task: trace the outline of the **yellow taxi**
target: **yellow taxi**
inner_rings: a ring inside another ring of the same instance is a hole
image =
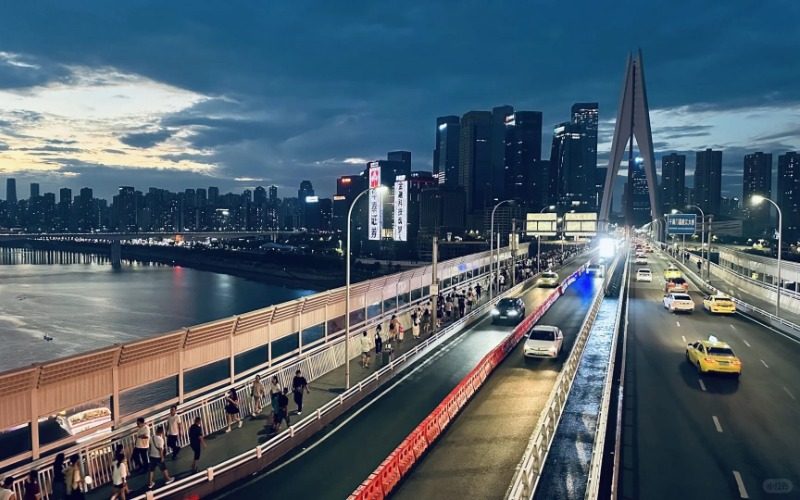
[[[733,374],[738,377],[741,373],[742,365],[741,361],[735,354],[731,348],[727,343],[719,341],[716,337],[710,336],[708,340],[700,340],[688,344],[686,350],[686,357],[688,362],[696,367],[699,373],[703,374],[711,372]]]
[[[703,308],[711,313],[726,314],[732,314],[736,312],[736,306],[730,296],[719,293],[718,294],[705,296],[703,300]]]
[[[671,265],[664,272],[664,280],[668,280],[672,278],[681,278],[682,274],[680,270],[676,267]]]

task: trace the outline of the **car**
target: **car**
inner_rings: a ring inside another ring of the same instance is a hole
[[[642,268],[637,270],[636,277],[636,282],[652,282],[652,271],[648,268]]]
[[[547,325],[536,325],[529,331],[523,347],[523,355],[526,357],[545,357],[554,358],[558,357],[563,344],[563,334],[559,327]]]
[[[699,340],[688,344],[686,350],[686,358],[689,363],[695,366],[700,374],[703,374],[711,372],[732,374],[738,377],[741,373],[742,369],[742,363],[728,344],[720,341],[715,336],[709,336],[709,340]]]
[[[647,246],[645,250],[646,253],[653,253],[654,251],[653,247],[649,246]]]
[[[705,296],[703,300],[703,306],[705,310],[711,313],[728,314],[734,314],[736,311],[736,306],[730,296],[719,293],[718,292],[717,294]]]
[[[635,255],[636,259],[637,258],[645,257],[645,252],[642,250],[636,250]]]
[[[680,277],[674,277],[667,280],[665,284],[665,293],[669,294],[673,292],[688,292],[688,282],[684,278]]]
[[[637,256],[634,261],[634,264],[639,265],[645,265],[649,264],[647,258],[643,255],[639,256]]]
[[[509,323],[516,324],[522,321],[525,316],[525,303],[521,298],[517,297],[515,298],[508,297],[501,299],[491,311],[492,322],[493,324],[502,323]]]
[[[695,308],[695,304],[690,295],[683,293],[669,293],[664,296],[663,303],[664,307],[671,312],[693,312]]]
[[[667,280],[671,278],[681,278],[682,276],[682,272],[676,267],[672,265],[670,265],[664,272],[664,279]]]
[[[560,283],[558,274],[551,271],[543,272],[536,282],[536,286],[541,287],[557,287]]]
[[[588,266],[586,270],[587,274],[593,275],[598,278],[602,278],[604,275],[605,267],[603,264],[593,263]]]

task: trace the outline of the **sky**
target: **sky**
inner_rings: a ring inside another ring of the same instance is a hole
[[[358,172],[366,160],[384,158],[387,150],[411,150],[414,170],[431,170],[436,117],[506,104],[544,113],[543,151],[548,154],[553,125],[568,119],[572,102],[597,101],[600,106],[599,166],[605,166],[628,52],[642,48],[656,154],[723,148],[723,191],[728,195],[741,194],[742,155],[760,150],[776,154],[800,149],[800,2],[790,0],[706,2],[678,0],[638,2],[474,1],[254,1],[199,2],[126,0],[117,2],[76,0],[5,3],[0,21],[0,178],[17,177],[19,196],[27,197],[27,182],[41,182],[43,191],[92,186],[97,196],[110,197],[119,185],[176,189],[213,186],[237,192],[260,185],[277,184],[280,196],[295,196],[301,180],[310,179],[321,196],[333,193],[337,176]],[[687,175],[694,171],[694,154],[687,157]]]

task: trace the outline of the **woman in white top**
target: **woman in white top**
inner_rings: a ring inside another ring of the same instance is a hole
[[[360,340],[360,344],[362,353],[361,358],[361,365],[365,368],[369,368],[370,360],[370,351],[372,346],[366,330],[365,330]]]
[[[16,494],[13,489],[13,478],[9,476],[2,479],[0,486],[0,500],[17,500]]]
[[[112,466],[112,493],[111,500],[126,500],[128,471],[125,459],[124,454],[118,453],[115,458],[115,462]]]
[[[263,405],[263,399],[265,395],[265,389],[259,375],[256,376],[252,383],[251,388],[251,392],[253,411],[253,416],[261,413]]]

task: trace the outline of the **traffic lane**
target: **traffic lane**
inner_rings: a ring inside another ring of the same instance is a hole
[[[797,485],[798,469],[792,455],[800,444],[794,426],[799,416],[800,408],[773,378],[793,377],[797,367],[790,367],[792,373],[770,372],[766,365],[757,362],[743,346],[755,346],[754,339],[763,337],[771,349],[785,350],[795,357],[798,353],[796,344],[774,332],[764,331],[762,327],[742,317],[727,317],[713,316],[700,310],[692,315],[673,315],[661,309],[662,319],[651,313],[651,319],[669,328],[655,333],[660,348],[672,353],[671,358],[680,364],[680,372],[686,387],[696,393],[710,393],[700,401],[692,401],[694,409],[705,416],[701,428],[713,435],[704,437],[713,442],[714,453],[720,455],[730,467],[728,479],[740,491],[732,472],[737,471],[745,488],[751,496],[761,494],[760,489],[765,480],[777,478],[788,479]],[[732,344],[746,367],[740,382],[729,377],[707,376],[699,377],[695,369],[682,358],[678,359],[672,351],[685,352],[686,341],[707,338],[710,334]],[[650,289],[644,293],[658,308],[660,297]],[[702,296],[692,291],[693,298],[698,302]],[[742,341],[742,348],[736,348],[737,341]]]
[[[295,498],[338,499],[347,497],[441,401],[485,355],[510,333],[512,327],[492,325],[488,315],[477,326],[453,339],[420,362],[398,374],[397,379],[346,415],[331,424],[324,433],[312,438],[293,454],[262,475],[223,493],[220,497],[241,496],[248,498],[258,498],[264,495]],[[542,302],[554,289],[531,288],[523,295],[527,307],[533,307],[533,300]],[[563,272],[568,274],[579,267],[580,263],[573,263]]]
[[[587,277],[575,282],[538,323],[559,326],[564,333],[564,344],[560,356],[555,359],[527,359],[523,356],[522,341],[509,355],[490,377],[437,443],[415,467],[392,498],[400,499],[437,498],[502,498],[549,396],[562,365],[574,343],[597,288],[602,280]]]

